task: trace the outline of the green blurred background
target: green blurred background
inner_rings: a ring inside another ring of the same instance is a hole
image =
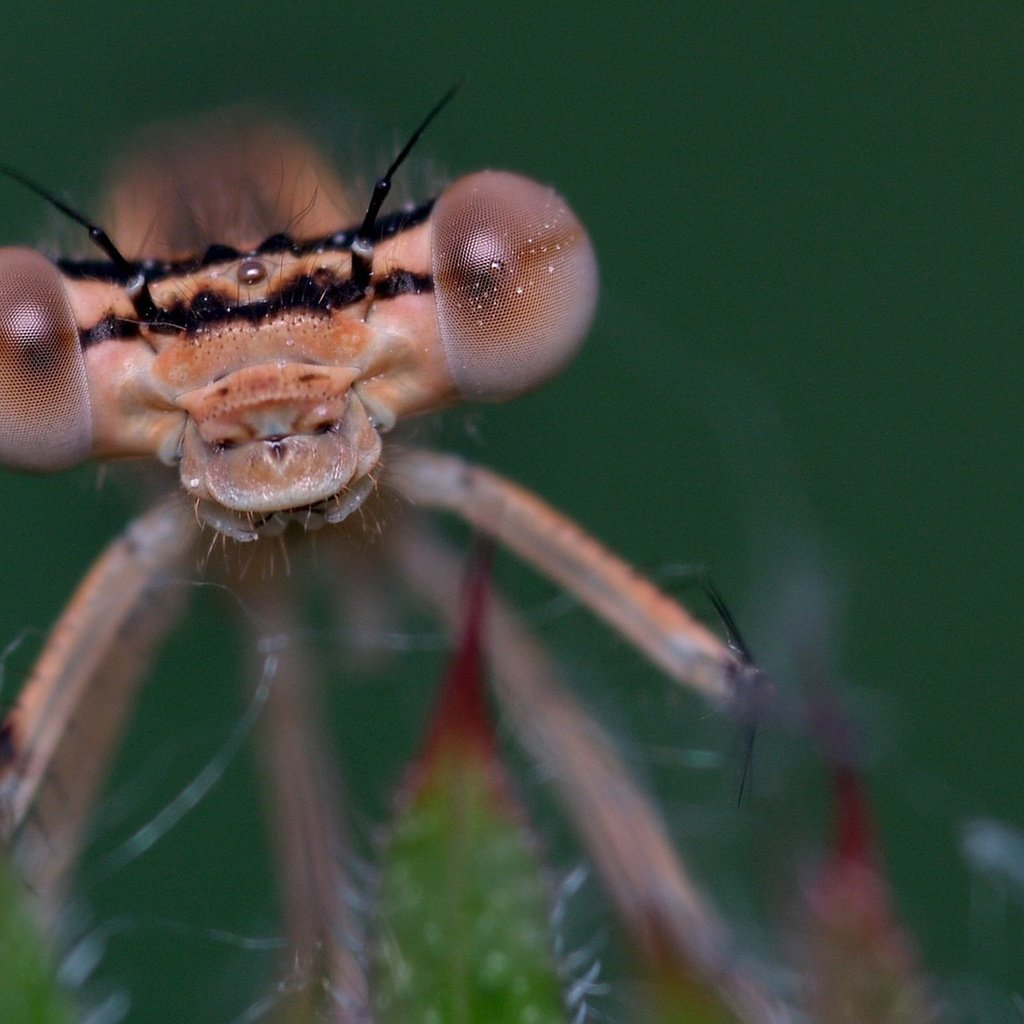
[[[590,228],[603,272],[602,306],[588,347],[565,377],[518,403],[449,418],[444,437],[547,497],[652,573],[684,562],[710,567],[755,650],[793,691],[808,678],[795,649],[815,650],[858,707],[899,902],[934,972],[971,1020],[1013,1020],[1005,994],[1024,989],[1021,862],[1011,857],[999,878],[968,868],[959,845],[964,822],[980,817],[1024,828],[1022,800],[1022,474],[1021,215],[1024,11],[1016,4],[794,5],[377,3],[292,6],[258,0],[127,7],[110,2],[43,5],[9,0],[3,12],[1,156],[91,211],[110,156],[138,125],[240,101],[267,101],[303,121],[340,157],[366,151],[359,170],[373,172],[450,82],[466,74],[465,89],[422,144],[421,164],[455,174],[485,166],[513,168],[559,186]],[[99,920],[116,921],[98,989],[131,991],[136,1021],[231,1020],[249,1005],[269,955],[224,946],[190,928],[273,934],[273,909],[260,901],[259,804],[239,769],[167,841],[111,878],[95,866],[88,901]],[[232,621],[206,596],[163,662],[123,757],[107,812],[123,806],[122,836],[185,783],[236,720],[242,642],[223,636]],[[734,809],[735,746],[725,728],[713,737],[723,761],[715,784],[690,769],[660,782],[712,890],[754,934],[781,897],[759,858],[781,807],[797,822],[794,860],[812,856],[823,804],[812,767],[776,771],[772,759],[800,761],[770,738],[759,752],[754,800]],[[4,474],[0,645],[52,620],[80,573],[133,507],[124,487],[89,468],[46,481]],[[640,671],[615,642],[578,612],[564,613],[552,638],[576,673],[608,676],[594,702],[642,724],[620,727],[636,761],[650,768],[643,719],[660,722],[670,689],[643,675],[636,716],[615,675]],[[68,236],[45,208],[14,186],[0,185],[0,241],[37,244]],[[656,745],[684,752],[708,740],[687,731],[705,711],[684,701]],[[381,723],[358,730],[383,746],[397,733],[387,691],[362,703]],[[34,634],[10,661],[3,697],[9,697],[39,642]],[[545,596],[513,577],[527,604]],[[371,772],[378,749],[356,759]],[[184,704],[192,718],[168,724]]]

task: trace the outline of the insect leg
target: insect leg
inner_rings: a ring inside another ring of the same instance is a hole
[[[659,813],[632,778],[609,737],[562,686],[549,656],[497,593],[491,593],[487,646],[497,697],[518,738],[550,779],[626,929],[650,964],[692,967],[717,988],[744,1021],[779,1022],[789,1019],[775,999],[762,991],[733,961],[724,925],[689,875],[672,844]],[[389,552],[413,592],[454,627],[461,615],[459,595],[460,559],[427,531],[411,524],[397,533]]]
[[[727,645],[677,603],[561,513],[503,477],[451,455],[422,451],[408,451],[392,458],[387,481],[414,504],[453,511],[477,529],[499,540],[546,576],[565,587],[677,681],[691,686],[716,703],[731,706],[735,698],[735,680],[740,663]]]
[[[261,724],[260,753],[267,782],[269,813],[282,895],[287,951],[285,988],[302,1004],[294,1009],[295,1019],[328,1019],[343,1024],[355,1024],[369,1020],[367,981],[358,955],[364,947],[355,885],[347,872],[353,858],[340,817],[342,785],[320,727],[323,720],[320,680],[296,640],[301,632],[285,576],[254,579],[255,572],[238,585],[247,613],[246,623],[251,635],[250,652],[262,662],[252,666],[252,678],[264,676],[266,659],[273,659],[273,675]]]
[[[180,569],[199,531],[191,512],[177,497],[136,518],[94,564],[51,631],[42,652],[0,729],[4,738],[0,768],[0,839],[10,845],[31,889],[37,894],[44,920],[51,921],[59,906],[68,874],[74,864],[92,804],[105,773],[151,653],[173,621],[181,601],[182,589],[165,586],[169,575]]]

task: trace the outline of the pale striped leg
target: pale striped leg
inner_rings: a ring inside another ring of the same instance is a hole
[[[253,661],[249,674],[255,679],[270,678],[270,687],[260,726],[260,752],[264,770],[271,832],[275,847],[287,945],[281,989],[298,1004],[287,1019],[329,1021],[333,1024],[364,1024],[369,1019],[367,983],[358,954],[365,945],[354,886],[347,869],[353,860],[341,820],[342,786],[322,733],[321,682],[296,640],[301,634],[287,589],[287,577],[275,578],[245,581],[237,586],[247,609]]]
[[[387,482],[416,505],[453,511],[475,528],[499,540],[536,569],[565,588],[619,632],[676,681],[687,684],[718,705],[732,705],[737,698],[736,682],[743,669],[728,646],[677,603],[557,510],[505,478],[453,455],[411,450],[395,455],[389,464]]]
[[[531,753],[558,794],[593,867],[597,870],[622,922],[649,963],[662,966],[675,962],[696,966],[708,981],[716,985],[744,1021],[770,1024],[789,1020],[780,1003],[760,989],[735,963],[722,922],[687,873],[654,806],[631,777],[608,736],[561,685],[551,659],[496,593],[489,602],[488,629],[489,660],[498,699],[520,742]],[[398,531],[388,550],[416,595],[455,626],[460,618],[460,559],[428,532],[411,524]]]
[[[37,896],[44,922],[52,921],[62,901],[68,876],[76,859],[93,802],[110,763],[141,678],[154,649],[172,623],[185,595],[177,578],[200,531],[190,509],[176,496],[134,520],[95,562],[50,633],[41,654],[3,725],[0,759],[0,839],[9,844],[29,886]]]

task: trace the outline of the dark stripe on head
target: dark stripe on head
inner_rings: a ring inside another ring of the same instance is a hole
[[[129,261],[133,276],[141,273],[148,284],[170,277],[186,276],[216,264],[250,256],[285,253],[298,257],[314,254],[350,251],[358,231],[358,227],[350,227],[319,238],[297,240],[284,233],[272,234],[250,253],[242,253],[229,246],[212,244],[199,256],[173,261],[157,261],[151,260]],[[122,268],[109,261],[61,259],[55,262],[61,272],[73,279],[93,279],[124,285],[130,280]],[[392,214],[377,221],[369,240],[376,243],[393,237],[424,222],[430,215],[434,205],[433,199],[418,206]]]
[[[341,280],[319,273],[315,277],[302,275],[284,284],[280,290],[266,298],[242,304],[231,304],[222,294],[211,291],[200,291],[188,302],[160,311],[159,321],[149,326],[170,331],[196,332],[204,328],[234,321],[254,325],[296,310],[330,313],[365,300],[367,294],[349,278]],[[375,284],[373,295],[374,301],[384,301],[401,295],[428,293],[434,289],[431,276],[397,270]],[[139,322],[118,317],[107,317],[80,335],[83,348],[108,340],[138,338],[141,334]]]

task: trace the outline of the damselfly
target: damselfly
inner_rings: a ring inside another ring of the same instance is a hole
[[[597,295],[597,265],[585,230],[558,192],[513,174],[485,171],[459,179],[433,200],[385,212],[383,203],[408,145],[377,184],[367,207],[358,206],[307,143],[286,130],[254,121],[163,140],[120,172],[104,230],[23,179],[87,228],[103,258],[52,261],[29,249],[0,249],[0,462],[18,469],[54,472],[86,460],[149,460],[175,474],[175,485],[105,550],[66,608],[4,722],[0,756],[0,827],[50,920],[62,900],[88,814],[143,670],[178,609],[166,582],[208,563],[211,539],[258,555],[224,560],[230,585],[269,633],[286,635],[292,627],[286,571],[268,573],[250,563],[317,532],[317,557],[344,579],[349,558],[361,564],[366,550],[446,620],[454,615],[458,564],[411,509],[445,509],[506,546],[594,611],[672,677],[721,706],[730,706],[749,667],[687,611],[542,500],[464,459],[392,441],[402,422],[462,402],[503,401],[540,385],[567,365],[589,328]],[[652,810],[594,726],[556,681],[542,651],[500,601],[489,630],[499,697],[523,744],[549,769],[615,902],[627,919],[653,904],[674,909],[660,925],[684,943],[704,943],[709,928]],[[274,655],[274,678],[257,687],[268,735],[268,770],[281,817],[282,877],[289,944],[298,950],[322,949],[337,924],[342,858],[335,858],[310,673],[293,651]]]

